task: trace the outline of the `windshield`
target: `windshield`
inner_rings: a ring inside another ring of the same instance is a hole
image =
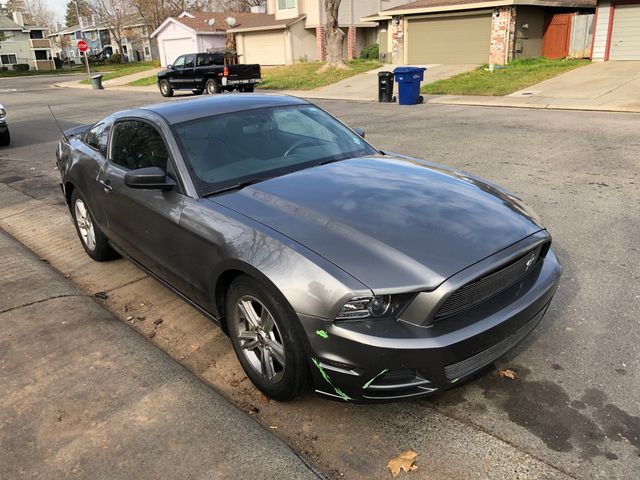
[[[311,105],[272,107],[237,112],[198,119],[173,126],[200,195],[207,195],[328,162],[378,153],[368,143],[319,108]]]

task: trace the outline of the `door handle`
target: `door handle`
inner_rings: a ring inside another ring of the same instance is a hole
[[[109,193],[113,188],[109,180],[101,180],[98,182],[102,185],[105,192],[105,193]]]

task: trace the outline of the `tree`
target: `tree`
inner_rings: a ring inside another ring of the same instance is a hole
[[[346,68],[343,57],[343,44],[344,32],[339,28],[338,15],[341,0],[324,0],[326,16],[327,17],[326,30],[327,52],[327,65],[339,68]]]
[[[112,40],[116,45],[120,53],[123,53],[122,42],[122,33],[125,21],[133,12],[133,8],[129,0],[90,0],[89,6],[92,12],[100,24],[105,25],[109,32]]]
[[[74,2],[70,1],[67,2],[65,16],[65,26],[70,27],[79,24],[78,16],[78,12],[81,17],[89,17],[92,13],[87,0],[77,0],[77,11],[76,9],[76,5]]]
[[[175,17],[186,10],[193,11],[197,11],[202,9],[201,5],[197,2],[193,0],[132,0],[136,10],[149,26],[151,31],[155,30],[167,17]]]

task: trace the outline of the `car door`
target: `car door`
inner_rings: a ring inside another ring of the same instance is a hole
[[[177,248],[181,241],[180,216],[186,199],[169,150],[161,131],[149,120],[137,118],[124,118],[116,121],[111,128],[111,137],[108,157],[101,170],[98,179],[102,189],[102,203],[107,216],[108,236],[121,250],[155,274],[182,291],[185,287],[181,279],[179,254]],[[176,188],[166,191],[158,189],[136,189],[126,186],[123,179],[128,171],[153,166],[161,168],[178,183]]]
[[[195,88],[195,59],[196,55],[192,54],[190,55],[185,55],[185,59],[184,66],[182,70],[182,88],[187,89],[191,89]]]
[[[178,89],[182,88],[185,59],[185,56],[179,56],[175,61],[173,65],[168,76],[170,84],[174,89]]]

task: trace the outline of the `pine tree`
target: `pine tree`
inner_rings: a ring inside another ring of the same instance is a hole
[[[69,1],[67,4],[65,16],[65,23],[67,27],[73,26],[78,24],[78,17],[77,13],[79,13],[81,17],[90,17],[91,13],[91,10],[87,1],[88,0],[77,0],[77,4],[78,10],[76,12],[76,6],[74,2]]]

